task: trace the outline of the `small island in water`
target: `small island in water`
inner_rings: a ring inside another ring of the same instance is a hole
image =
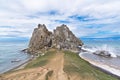
[[[108,66],[100,64],[96,62],[92,61],[92,59],[86,57],[86,56],[93,57],[99,56],[99,58],[108,58],[117,57],[108,51],[104,50],[96,50],[92,51],[84,46],[84,43],[71,32],[67,25],[62,24],[64,25],[59,26],[52,32],[49,31],[44,24],[38,24],[38,27],[34,29],[32,36],[29,43],[28,48],[27,48],[23,50],[22,51],[33,56],[24,64],[18,67],[0,75],[0,80],[119,80],[119,70],[116,72],[116,69],[110,68]],[[114,70],[113,73],[110,71],[106,70],[106,67],[110,69],[110,70]],[[118,75],[116,74],[117,73],[118,73]]]

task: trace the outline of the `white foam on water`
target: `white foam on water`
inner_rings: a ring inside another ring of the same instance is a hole
[[[98,51],[108,51],[111,55],[111,57],[117,57],[117,54],[115,52],[115,48],[112,47],[106,44],[105,44],[101,46],[95,46],[90,48],[88,47],[83,46],[82,49],[87,51],[91,53]]]

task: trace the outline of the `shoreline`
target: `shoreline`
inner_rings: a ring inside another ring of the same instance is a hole
[[[119,79],[120,79],[120,70],[115,69],[109,66],[102,63],[99,63],[95,61],[93,61],[89,59],[82,56],[82,54],[83,54],[85,53],[81,53],[80,52],[79,57],[91,64],[91,66],[92,66],[97,69],[102,71],[103,72],[104,72],[110,75]],[[28,63],[34,59],[35,58],[31,55],[28,59],[21,64],[16,66],[13,68],[5,72],[1,73],[0,74],[0,75],[8,73],[14,71],[24,69],[24,68]]]
[[[30,55],[30,57],[28,58],[22,63],[18,65],[13,67],[13,68],[6,71],[2,73],[0,73],[0,75],[13,71],[23,69],[28,63],[34,59],[34,57]]]
[[[33,59],[32,55],[28,60],[21,64],[17,66],[11,70],[9,71],[19,70],[24,68],[29,62],[33,60]]]
[[[81,53],[79,54],[80,58],[81,58],[89,63],[94,67],[100,70],[101,70],[106,73],[111,75],[112,76],[116,77],[120,79],[120,70],[116,69],[102,63],[99,63],[91,60],[82,56],[82,54],[83,54],[85,53]]]

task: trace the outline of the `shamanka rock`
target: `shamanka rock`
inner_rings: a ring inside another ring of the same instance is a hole
[[[78,50],[78,46],[82,46],[83,45],[82,41],[75,36],[69,29],[66,25],[63,24],[63,25],[57,27],[53,32],[53,33],[49,31],[48,30],[44,24],[43,25],[39,24],[38,23],[38,27],[34,29],[31,39],[29,43],[29,45],[27,51],[29,53],[37,53],[42,50],[50,48],[64,49],[77,51]]]

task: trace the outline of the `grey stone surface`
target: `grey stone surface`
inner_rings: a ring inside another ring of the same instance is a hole
[[[48,30],[44,24],[42,25],[43,24],[38,24],[38,28],[35,28],[32,35],[31,39],[29,43],[28,49],[27,49],[29,53],[34,53],[38,52],[43,49],[46,49],[52,47],[50,48],[54,47],[53,48],[61,49],[74,50],[78,50],[78,46],[82,46],[83,45],[82,41],[75,36],[69,29],[66,25],[63,24],[63,25],[57,27],[53,32],[53,33],[49,31]]]
[[[99,50],[93,53],[94,54],[105,57],[111,57],[111,54],[107,51],[103,50]]]

